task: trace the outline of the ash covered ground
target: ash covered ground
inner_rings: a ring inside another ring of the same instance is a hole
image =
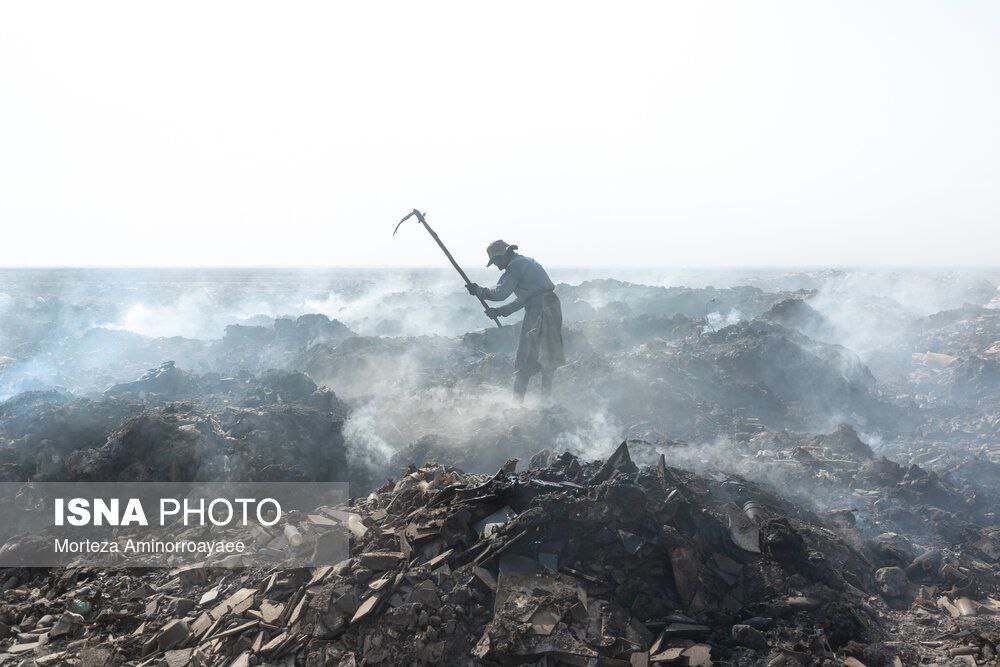
[[[321,515],[352,526],[351,560],[313,571],[234,568],[211,562],[196,570],[18,569],[3,573],[0,664],[359,664],[790,665],[997,664],[1000,621],[1000,272],[875,270],[556,271],[568,361],[548,398],[531,389],[522,406],[509,393],[518,326],[491,329],[474,299],[445,271],[74,270],[0,271],[0,481],[283,480],[350,481],[354,502]],[[308,537],[310,518],[297,525]]]

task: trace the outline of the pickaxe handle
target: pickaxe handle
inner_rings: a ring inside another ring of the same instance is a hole
[[[404,217],[397,226],[394,235],[401,224],[411,217],[416,217],[419,222],[423,225],[444,253],[452,265],[460,275],[467,286],[472,283],[466,274],[443,243],[435,232],[426,221],[424,215],[418,209],[414,209],[411,213]],[[482,297],[476,295],[485,310],[490,308]],[[503,328],[498,318],[494,317],[492,319],[496,324],[498,328]]]

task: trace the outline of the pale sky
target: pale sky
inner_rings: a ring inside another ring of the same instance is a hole
[[[586,2],[128,2],[11,0],[0,4],[0,265],[351,265],[447,266],[427,234],[410,223],[393,239],[392,228],[404,213],[419,206],[462,264],[483,265],[487,243],[500,236],[547,265],[997,265],[1000,229],[1000,3],[987,1]]]

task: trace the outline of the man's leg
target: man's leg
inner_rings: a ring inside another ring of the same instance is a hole
[[[541,387],[543,395],[549,395],[551,392],[553,378],[555,369],[543,369],[541,372]]]
[[[538,360],[539,351],[538,336],[541,315],[540,304],[535,300],[529,300],[525,308],[525,315],[521,325],[521,330],[515,360],[515,379],[513,391],[519,400],[523,400],[531,377],[541,369]]]
[[[515,373],[513,392],[519,401],[523,399],[531,376],[526,370],[517,370]]]

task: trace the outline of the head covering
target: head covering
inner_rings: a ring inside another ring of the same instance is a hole
[[[517,249],[518,245],[510,245],[502,240],[496,240],[487,246],[487,252],[489,260],[487,267],[496,263],[500,260],[509,252]]]

